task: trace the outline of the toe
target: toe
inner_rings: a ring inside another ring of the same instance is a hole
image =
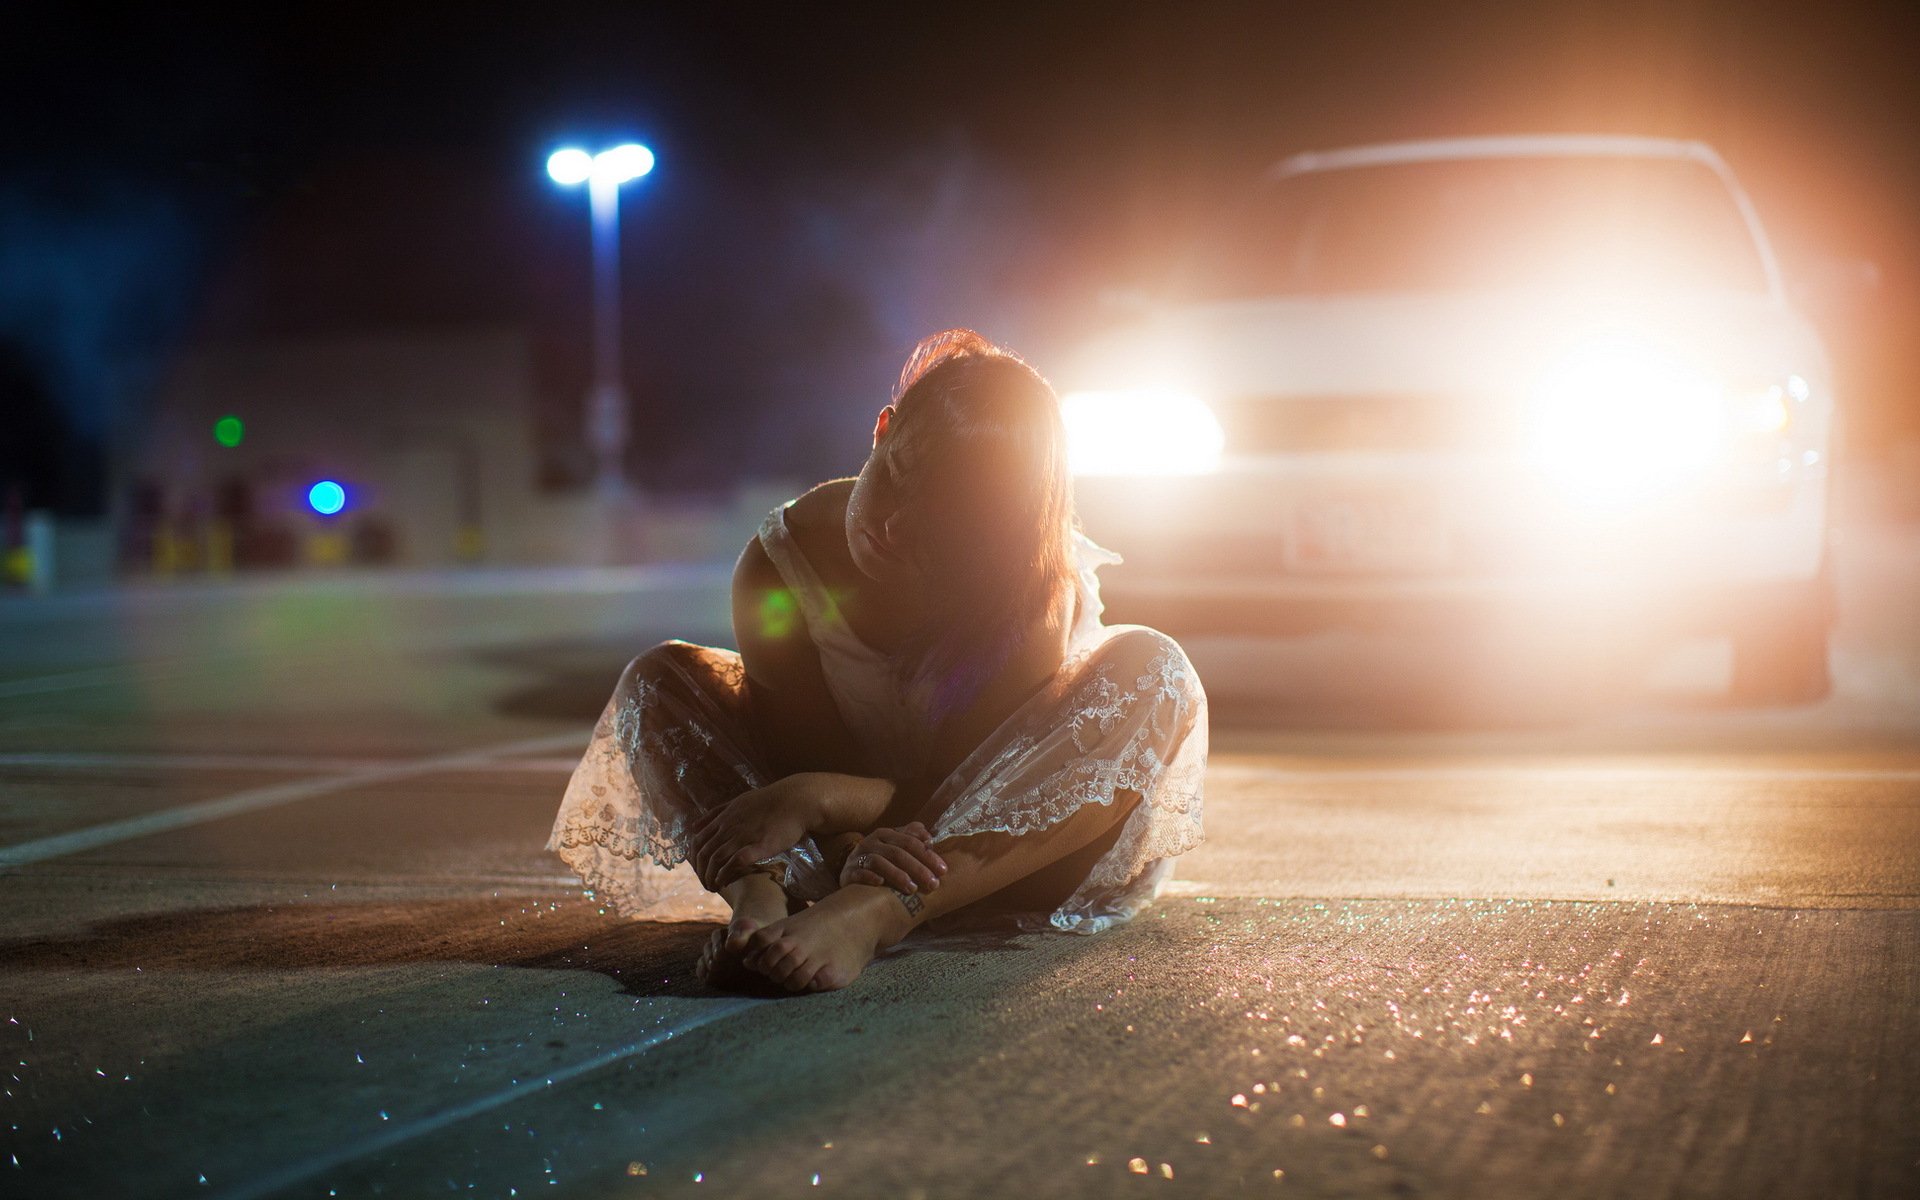
[[[862,973],[862,966],[841,962],[828,962],[813,981],[813,987],[817,990],[837,990],[850,986]]]
[[[715,931],[703,948],[695,966],[696,977],[704,981],[710,979],[724,944],[724,931]]]
[[[768,953],[779,939],[779,931],[772,927],[761,927],[752,931],[745,936],[743,945],[744,951],[751,959],[757,960]]]
[[[804,980],[805,960],[796,947],[784,944],[778,944],[763,956],[761,970],[772,979],[791,989],[800,985]]]

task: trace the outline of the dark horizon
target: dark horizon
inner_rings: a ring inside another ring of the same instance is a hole
[[[30,504],[95,511],[99,447],[153,374],[186,345],[485,324],[525,329],[534,340],[544,423],[572,437],[586,380],[586,206],[544,179],[542,159],[557,143],[639,136],[660,154],[660,169],[623,200],[624,337],[637,421],[670,431],[638,452],[649,485],[681,489],[814,464],[860,433],[907,345],[935,326],[968,323],[1038,359],[1095,319],[1097,290],[1153,277],[1215,205],[1285,153],[1361,142],[1495,132],[1616,132],[1699,138],[1721,150],[1756,199],[1792,278],[1828,259],[1871,260],[1883,281],[1870,308],[1814,314],[1834,346],[1865,448],[1920,434],[1920,417],[1904,399],[1920,371],[1897,335],[1920,314],[1920,243],[1908,214],[1920,206],[1920,86],[1904,66],[1920,17],[1893,4],[1764,13],[1731,3],[1635,14],[1588,2],[1554,7],[1379,5],[1338,13],[1229,6],[1174,12],[1147,5],[1005,7],[961,21],[902,11],[828,20],[743,6],[690,10],[587,4],[496,19],[426,8],[16,18],[10,79],[9,181],[0,187],[0,381],[7,418],[0,475],[27,479]]]

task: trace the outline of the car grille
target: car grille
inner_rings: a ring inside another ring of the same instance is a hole
[[[1231,455],[1375,453],[1489,449],[1512,436],[1512,422],[1481,398],[1409,394],[1350,394],[1342,395],[1294,395],[1243,397],[1214,405],[1225,435],[1225,452]]]

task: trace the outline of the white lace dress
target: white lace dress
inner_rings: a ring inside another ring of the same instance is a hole
[[[934,842],[989,832],[1019,836],[1055,825],[1089,804],[1112,805],[1119,790],[1137,793],[1141,801],[1065,901],[1049,912],[1016,915],[1021,926],[1095,934],[1146,907],[1171,875],[1174,857],[1202,842],[1202,784],[1208,748],[1207,699],[1190,663],[1174,640],[1146,626],[1103,626],[1095,570],[1119,557],[1077,534],[1079,606],[1065,661],[1054,680],[1022,705],[942,782],[929,801]],[[578,873],[599,902],[624,915],[665,917],[712,909],[686,858],[686,828],[699,813],[772,780],[753,744],[741,659],[731,651],[672,642],[629,665],[595,727],[589,748],[568,784],[548,845]],[[758,536],[796,602],[840,714],[879,770],[916,774],[930,726],[912,697],[903,694],[883,658],[855,636],[786,527],[784,507],[769,515]],[[787,890],[799,899],[817,900],[838,885],[819,848],[809,839],[769,861],[784,864]]]

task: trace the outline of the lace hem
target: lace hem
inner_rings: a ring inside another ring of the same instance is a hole
[[[725,905],[706,892],[692,869],[686,866],[689,827],[695,817],[769,781],[753,750],[741,706],[745,673],[736,653],[671,642],[628,666],[595,727],[590,744],[568,785],[546,847],[582,877],[594,897],[622,915],[658,916],[661,905],[706,896],[706,910]],[[817,845],[810,839],[763,862],[780,873],[784,886],[799,899],[818,899],[837,885]]]
[[[1207,752],[1204,691],[1183,652],[1169,637],[1143,627],[1116,627],[1081,656],[1065,705],[1053,698],[1041,708],[1054,720],[1044,725],[1029,720],[1010,740],[991,739],[940,790],[950,800],[932,829],[935,841],[987,832],[1020,836],[1055,826],[1091,804],[1112,805],[1124,791],[1140,797],[1119,836],[1068,900],[1046,919],[1050,928],[1095,933],[1134,915],[1152,900],[1171,873],[1171,859],[1203,842],[1202,788]]]
[[[1126,626],[1101,628],[1076,650],[1054,684],[1035,696],[951,774],[933,798],[941,815],[933,822],[934,841],[980,833],[1029,834],[1055,826],[1091,804],[1110,806],[1128,792],[1140,797],[1117,837],[1065,903],[1051,913],[1017,917],[1023,927],[1094,933],[1128,919],[1151,902],[1172,871],[1172,859],[1202,842],[1202,786],[1207,754],[1206,697],[1179,645],[1155,630]],[[623,915],[666,916],[693,906],[706,913],[719,906],[685,865],[687,830],[694,816],[768,781],[747,736],[742,665],[732,652],[673,643],[630,664],[594,729],[592,741],[569,782],[548,843],[602,904]],[[818,846],[810,839],[765,862],[782,870],[789,893],[802,900],[820,899],[838,884]]]

